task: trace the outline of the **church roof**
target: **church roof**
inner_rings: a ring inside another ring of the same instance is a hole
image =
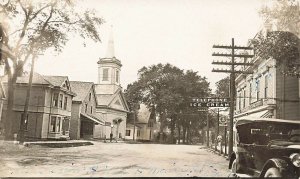
[[[107,106],[108,106],[108,104],[112,101],[113,95],[111,94],[96,94],[97,102],[98,100],[98,105]]]
[[[111,30],[109,38],[108,43],[106,54],[106,58],[114,58],[115,56],[114,44],[113,33],[112,27],[111,26]]]
[[[97,106],[104,106],[109,108],[113,108],[114,109],[112,106],[114,105],[112,104],[115,100],[119,98],[122,101],[119,101],[123,104],[124,108],[123,110],[128,111],[129,111],[129,108],[126,101],[121,89],[120,87],[118,90],[116,90],[114,94],[99,94],[98,88],[94,90],[96,91]],[[121,105],[120,103],[119,105]]]
[[[72,99],[74,100],[72,101],[83,101],[86,97],[88,94],[90,90],[93,86],[93,82],[88,82],[74,81],[70,81],[70,84],[72,91],[76,93],[78,95]]]
[[[113,35],[113,31],[111,26],[111,30],[110,35],[108,41],[107,49],[106,54],[104,58],[100,58],[98,62],[97,62],[98,64],[107,63],[114,63],[120,66],[122,66],[121,61],[116,58],[115,55],[114,42]]]

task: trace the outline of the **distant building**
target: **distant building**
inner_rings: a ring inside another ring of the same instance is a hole
[[[27,138],[40,139],[69,139],[69,127],[71,115],[72,98],[76,95],[71,90],[68,77],[64,76],[45,76],[34,72],[31,93],[29,103],[28,115],[25,122],[26,127],[25,135]],[[23,76],[17,78],[14,94],[15,93],[13,111],[13,133],[18,133],[20,129],[20,125],[21,117],[23,114],[27,88],[28,86],[29,76]],[[7,77],[2,77],[4,90],[7,95]],[[6,97],[3,108],[3,114],[7,109],[7,99]],[[1,124],[5,119],[4,114],[1,119]]]
[[[140,109],[138,111],[137,118],[135,123],[136,125],[135,134],[135,138],[136,140],[147,141],[151,141],[155,140],[155,133],[159,131],[158,124],[157,126],[156,120],[155,113],[147,108],[145,104],[141,104],[140,107]],[[133,134],[134,122],[132,121],[130,121],[126,128],[126,139],[132,140],[133,138]]]
[[[101,58],[98,62],[98,84],[95,85],[96,96],[97,100],[96,113],[102,117],[106,121],[105,134],[106,138],[110,138],[109,137],[112,133],[114,138],[120,138],[125,139],[126,122],[127,114],[129,110],[128,106],[124,97],[120,83],[121,61],[116,58],[114,52],[114,43],[113,38],[111,34],[108,44],[107,53],[105,58]]]
[[[125,139],[128,140],[133,140],[133,135],[135,136],[134,139],[136,140],[140,140],[141,137],[140,136],[141,127],[139,125],[135,125],[135,129],[134,126],[134,124],[128,123],[126,125],[126,130]]]
[[[284,76],[280,70],[280,69],[275,66],[278,66],[275,59],[266,59],[258,58],[256,55],[251,61],[255,65],[248,67],[244,68],[244,69],[253,71],[253,74],[249,74],[247,75],[243,74],[236,76],[236,108],[234,117],[238,119],[243,116],[255,117],[258,118],[278,118],[294,120],[299,120],[300,113],[299,92],[299,79],[295,77],[288,76]],[[267,31],[264,33],[273,33],[268,31]]]
[[[90,82],[70,81],[70,85],[73,93],[74,91],[77,95],[72,99],[72,112],[70,124],[70,139],[91,138],[104,138],[104,126],[105,122],[102,117],[96,114],[96,107],[97,103],[96,98],[94,84]]]

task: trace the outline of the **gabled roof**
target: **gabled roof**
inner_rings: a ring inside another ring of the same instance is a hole
[[[62,86],[67,83],[68,86],[69,84],[68,77],[66,76],[45,76],[35,72],[33,73],[32,84],[35,85],[45,85],[55,87],[63,88]],[[29,75],[26,75],[18,77],[16,83],[19,84],[28,84],[29,80]],[[7,76],[3,76],[1,79],[3,83],[7,83],[8,81],[8,76],[6,75]],[[69,93],[74,96],[75,96],[75,94],[71,92],[71,89],[68,89]]]
[[[51,83],[51,84],[55,86],[60,86],[58,87],[62,86],[62,84],[69,78],[66,76],[44,76],[43,74],[43,78]]]
[[[47,85],[51,85],[51,83],[43,78],[43,76],[38,73],[33,73],[32,84],[38,84]],[[24,76],[18,77],[16,83],[21,84],[27,84],[29,81],[29,75]],[[8,81],[8,77],[7,75],[3,77],[2,80],[3,83],[7,83]]]
[[[78,95],[72,99],[74,100],[72,101],[83,101],[85,99],[89,92],[92,87],[93,87],[94,83],[92,82],[88,82],[74,81],[70,81],[70,85],[73,93],[74,92]]]
[[[96,94],[97,101],[97,105],[100,106],[104,106],[110,108],[114,99],[118,97],[119,95],[122,101],[122,103],[125,109],[125,111],[129,111],[129,108],[126,101],[124,96],[121,90],[121,88],[120,88],[113,94]]]

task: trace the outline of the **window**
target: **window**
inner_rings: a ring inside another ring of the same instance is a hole
[[[108,81],[108,71],[109,69],[108,68],[104,68],[103,70],[103,74],[102,81]]]
[[[87,113],[88,105],[86,102],[85,107],[85,113]]]
[[[63,108],[63,94],[60,94],[59,97],[59,107],[62,108]]]
[[[149,122],[148,125],[148,127],[153,127],[153,122]]]
[[[57,117],[56,126],[56,132],[60,132],[60,129],[61,117]]]
[[[93,107],[91,105],[90,109],[90,113],[93,114]]]
[[[119,71],[117,69],[116,74],[116,82],[119,83]]]
[[[265,75],[265,83],[264,96],[266,99],[268,96],[268,75]]]
[[[131,130],[126,130],[126,136],[130,136],[130,134]]]
[[[251,104],[251,103],[252,97],[251,99],[252,95],[252,82],[250,82],[249,85],[249,104]]]
[[[89,101],[91,101],[91,98],[92,94],[90,92],[89,94]]]
[[[242,109],[241,108],[241,92],[239,93],[238,102],[238,110]]]
[[[51,116],[50,125],[50,132],[60,132],[61,122],[61,117],[55,116]]]
[[[67,108],[68,102],[68,97],[65,97],[64,102],[64,110],[68,109]]]
[[[243,93],[243,108],[245,108],[246,104],[246,90],[244,88]]]
[[[56,130],[55,131],[56,127],[55,129],[56,123],[56,116],[51,116],[50,127],[50,132],[55,132]]]
[[[256,82],[256,94],[257,102],[259,100],[260,94],[260,82],[258,79]]]
[[[137,137],[141,136],[140,135],[140,130],[137,130]]]
[[[63,118],[62,127],[62,131],[64,136],[66,133],[66,131],[69,131],[69,125],[70,121],[69,117],[65,117]]]
[[[53,105],[54,107],[58,107],[58,93],[54,93],[53,98]]]

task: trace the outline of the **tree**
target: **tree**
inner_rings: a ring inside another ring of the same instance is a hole
[[[160,132],[162,133],[164,128],[167,126],[171,128],[171,141],[174,142],[175,130],[175,125],[179,130],[179,134],[182,126],[185,134],[190,133],[190,129],[197,125],[191,125],[191,121],[195,120],[189,117],[191,116],[181,115],[185,113],[194,113],[198,116],[196,109],[189,108],[189,103],[192,97],[208,96],[210,94],[209,83],[205,80],[207,79],[197,75],[197,73],[189,70],[185,72],[182,70],[170,64],[159,64],[148,67],[144,67],[139,70],[139,77],[137,81],[132,84],[128,85],[126,92],[128,93],[127,98],[146,104],[149,110],[153,110],[160,119]]]
[[[4,120],[5,134],[5,139],[12,139],[12,113],[14,94],[14,85],[16,82],[18,76],[22,75],[24,65],[31,59],[49,50],[52,50],[58,53],[62,51],[64,46],[69,39],[72,32],[77,33],[84,39],[88,38],[98,42],[100,41],[98,26],[102,24],[103,20],[95,16],[95,12],[91,10],[90,11],[80,12],[75,8],[75,5],[72,0],[51,0],[47,1],[31,0],[9,0],[0,2],[0,9],[1,25],[5,30],[7,37],[2,45],[2,49],[6,49],[2,55],[5,65],[5,72],[8,77],[8,95],[7,93],[8,102],[5,121]]]
[[[222,79],[216,83],[216,88],[217,86],[216,92],[215,92],[217,97],[224,98],[228,98],[229,96],[229,94],[230,80],[229,76],[227,77]]]
[[[281,31],[274,31],[268,32],[265,36],[261,34],[258,34],[257,38],[253,43],[255,51],[256,56],[263,59],[267,59],[271,58],[276,60],[276,67],[280,69],[283,74],[287,75],[300,77],[299,64],[300,66],[300,39],[294,34],[289,32]]]
[[[276,23],[277,29],[277,30],[282,31],[287,31],[293,33],[299,37],[300,33],[300,15],[299,0],[276,0],[273,5],[274,6],[270,7],[265,6],[261,8],[259,12],[261,16],[265,19],[265,23]]]

